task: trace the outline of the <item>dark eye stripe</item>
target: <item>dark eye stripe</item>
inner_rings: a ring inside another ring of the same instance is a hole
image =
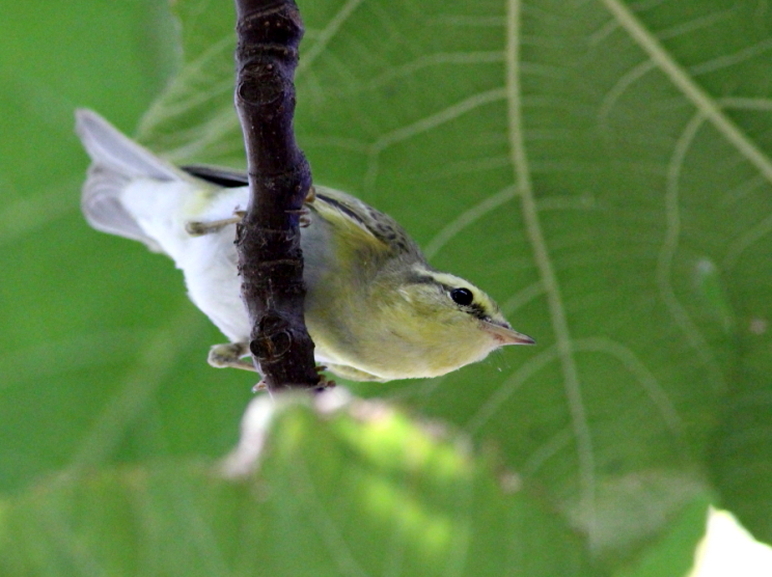
[[[436,279],[429,275],[425,275],[420,273],[411,271],[405,279],[405,283],[416,284],[428,284],[440,286],[445,288],[445,285],[442,285],[436,281]]]
[[[473,304],[463,307],[463,308],[473,316],[481,320],[490,320],[490,317],[483,308],[482,306],[477,303],[471,303]]]
[[[449,292],[460,287],[455,287],[438,282],[434,277],[416,272],[412,272],[405,278],[405,282],[410,283],[435,285],[446,293],[450,299]],[[471,304],[460,307],[465,311],[480,320],[491,320],[490,316],[480,304],[474,301]]]
[[[472,293],[473,301],[467,305],[457,305],[463,310],[475,317],[481,320],[489,320],[490,317],[485,310],[474,298],[474,292],[469,289],[465,289]],[[451,299],[450,293],[459,287],[453,287],[443,284],[442,287]]]

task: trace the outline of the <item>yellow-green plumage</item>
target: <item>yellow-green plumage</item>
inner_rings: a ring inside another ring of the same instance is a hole
[[[330,265],[323,281],[309,293],[306,320],[311,336],[328,358],[326,365],[339,375],[357,380],[387,380],[417,376],[429,377],[442,375],[459,366],[486,357],[492,348],[491,335],[480,328],[480,320],[457,306],[448,296],[449,287],[468,289],[474,293],[474,303],[489,320],[505,330],[509,327],[495,303],[484,293],[463,279],[431,269],[416,244],[392,218],[341,192],[320,187],[314,201],[308,204],[312,220],[319,217],[329,229],[335,264]]]
[[[431,269],[417,245],[393,219],[348,194],[318,186],[315,196],[309,197],[307,223],[300,231],[304,260],[304,277],[307,287],[305,320],[316,347],[317,360],[339,376],[356,380],[380,380],[438,376],[485,357],[491,351],[506,344],[531,344],[533,340],[512,330],[491,298],[464,279]],[[79,111],[77,130],[93,161],[84,190],[82,206],[87,219],[95,228],[144,242],[152,249],[167,253],[184,273],[191,299],[233,343],[214,347],[209,361],[216,366],[250,366],[238,358],[246,353],[250,327],[245,308],[240,301],[239,280],[236,269],[234,212],[247,206],[248,194],[245,174],[207,167],[175,168],[125,137],[92,111]]]

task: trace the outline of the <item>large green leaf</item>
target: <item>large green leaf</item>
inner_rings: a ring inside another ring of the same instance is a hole
[[[770,22],[749,5],[720,2],[655,3],[637,8],[612,0],[604,2],[417,3],[345,2],[300,4],[308,29],[298,72],[298,132],[318,181],[353,191],[394,215],[427,246],[437,265],[470,276],[498,297],[517,328],[536,336],[540,346],[530,350],[508,350],[484,365],[431,381],[376,388],[498,445],[508,465],[546,486],[555,504],[587,535],[592,550],[612,558],[657,534],[673,515],[717,480],[715,488],[761,538],[771,539],[768,481],[772,414],[769,352],[770,274],[769,243],[772,164],[765,153],[770,137]],[[221,90],[231,78],[230,15],[220,34],[205,44],[194,30],[208,3],[191,1],[180,5],[181,20],[189,26],[188,56],[195,83],[185,73],[146,119],[144,137],[161,149],[169,143],[162,134],[183,134],[179,145],[166,148],[179,161],[210,159],[239,164],[240,138],[229,91]],[[202,92],[201,78],[213,89]],[[356,389],[370,395],[374,386]]]
[[[318,182],[348,190],[395,216],[427,250],[434,265],[470,278],[498,299],[516,328],[537,338],[537,348],[511,348],[439,380],[354,386],[359,395],[385,397],[462,430],[525,485],[526,510],[553,511],[556,515],[521,513],[516,499],[485,493],[542,538],[528,547],[536,557],[560,541],[577,574],[585,574],[584,555],[594,556],[596,572],[643,576],[682,573],[704,522],[701,512],[708,495],[735,512],[758,537],[772,541],[770,479],[772,440],[769,235],[772,219],[770,20],[762,4],[705,0],[674,2],[516,2],[337,0],[299,3],[307,27],[298,74],[297,132]],[[89,231],[77,211],[77,193],[87,162],[71,133],[71,108],[89,104],[123,127],[130,127],[166,78],[176,36],[158,1],[120,3],[80,0],[42,13],[22,3],[2,8],[0,66],[4,76],[2,162],[2,343],[0,395],[0,490],[10,496],[0,512],[0,532],[8,551],[19,545],[3,519],[21,523],[37,510],[33,486],[63,495],[38,477],[60,470],[75,471],[62,491],[72,496],[72,509],[58,509],[69,523],[88,494],[92,507],[113,509],[133,472],[150,476],[162,496],[174,488],[169,459],[212,459],[236,442],[238,417],[250,396],[251,375],[214,371],[203,362],[208,346],[223,339],[186,300],[181,279],[168,261],[135,244]],[[234,19],[231,3],[183,0],[175,3],[186,62],[139,124],[141,140],[175,160],[243,164],[241,137],[232,104]],[[305,496],[293,514],[291,492],[260,513],[260,520],[303,535],[303,521],[326,522]],[[194,501],[210,497],[198,471],[185,469]],[[356,560],[367,558],[367,545],[349,533],[343,542]],[[84,514],[89,530],[132,531]],[[328,456],[314,443],[308,466],[320,472]],[[33,523],[22,530],[31,545],[41,528]],[[80,540],[63,537],[64,551],[78,551]],[[340,542],[318,544],[335,560]],[[103,500],[89,492],[88,478],[104,489]],[[359,482],[342,467],[340,484]],[[181,532],[185,521],[159,517]],[[585,540],[565,536],[566,524]]]
[[[434,429],[422,428],[380,403],[358,404],[323,419],[300,405],[291,405],[273,416],[273,432],[260,459],[258,473],[239,480],[227,480],[217,471],[198,464],[182,463],[101,470],[51,480],[26,492],[11,505],[0,504],[0,574],[5,575],[178,575],[182,576],[267,575],[275,577],[362,575],[420,575],[521,576],[591,575],[590,565],[559,517],[510,482],[500,483],[487,463],[474,458],[460,439],[442,439]],[[254,457],[248,449],[232,457],[229,469],[243,472]],[[252,413],[260,417],[268,407],[258,405]],[[252,433],[263,434],[259,417]]]

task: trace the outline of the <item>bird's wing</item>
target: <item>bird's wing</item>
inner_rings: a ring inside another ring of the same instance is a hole
[[[369,245],[376,254],[381,254],[386,258],[400,258],[415,261],[425,262],[424,256],[417,245],[394,219],[352,196],[326,187],[316,187],[316,200],[310,203],[310,209],[325,213],[325,219],[339,221],[340,226],[348,227],[354,237],[365,246]],[[357,233],[358,228],[362,233]]]

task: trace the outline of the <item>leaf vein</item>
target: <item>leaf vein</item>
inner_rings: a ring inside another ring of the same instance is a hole
[[[570,411],[572,426],[576,441],[579,468],[581,509],[587,512],[590,536],[594,533],[596,521],[595,468],[592,437],[582,395],[581,387],[563,300],[541,225],[530,175],[529,165],[525,147],[525,138],[522,117],[522,89],[520,85],[520,12],[523,4],[517,0],[509,0],[507,7],[506,85],[508,109],[508,128],[516,188],[520,196],[527,235],[530,239],[536,263],[546,296],[556,342],[556,350],[563,374],[564,387]]]

